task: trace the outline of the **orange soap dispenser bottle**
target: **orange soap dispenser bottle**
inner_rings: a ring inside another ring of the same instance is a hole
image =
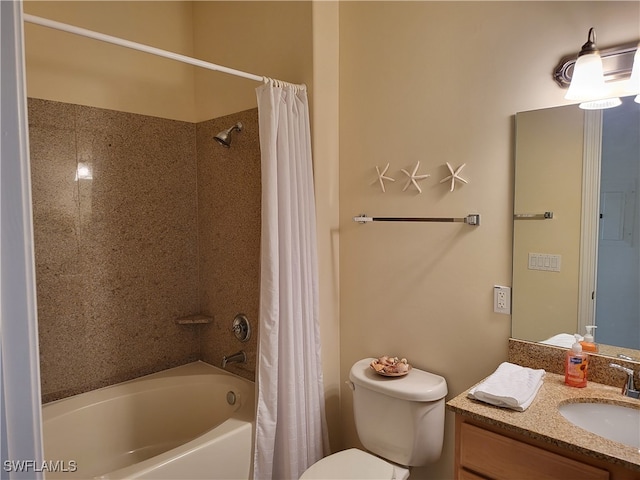
[[[595,325],[587,325],[586,327],[587,333],[584,337],[583,341],[579,342],[582,346],[583,351],[597,353],[598,351],[598,345],[594,342],[593,329],[598,327]]]
[[[588,355],[582,351],[582,346],[580,343],[580,335],[575,333],[575,342],[566,354],[565,365],[565,383],[570,386],[582,388],[587,386]]]

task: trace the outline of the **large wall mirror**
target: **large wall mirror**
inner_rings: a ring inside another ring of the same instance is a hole
[[[582,110],[574,105],[517,113],[516,118],[516,146],[512,299],[512,334],[513,338],[569,347],[574,333],[586,334],[585,326],[596,324],[595,341],[601,345],[600,353],[607,355],[627,354],[640,362],[640,194],[640,105],[631,97],[625,97],[621,106],[612,109],[593,111]]]

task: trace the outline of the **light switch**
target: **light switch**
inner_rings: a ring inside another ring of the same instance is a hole
[[[532,270],[536,270],[556,272],[560,272],[561,264],[561,255],[556,254],[528,253],[528,269]]]

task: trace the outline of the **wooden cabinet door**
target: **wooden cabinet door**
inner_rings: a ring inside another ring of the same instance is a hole
[[[460,467],[457,473],[456,480],[487,480],[486,477],[482,477],[470,471]]]
[[[500,480],[565,480],[570,479],[593,480],[609,480],[609,472],[560,455],[481,428],[467,423],[460,425],[459,464],[463,468],[458,470],[466,469],[491,479]]]

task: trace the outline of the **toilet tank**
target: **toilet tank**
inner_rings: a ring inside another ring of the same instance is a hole
[[[374,359],[370,358],[357,361],[351,369],[349,377],[353,387],[353,403],[355,423],[359,438],[364,447],[371,452],[395,463],[407,466],[421,466],[437,461],[442,451],[444,432],[445,398],[447,391],[446,380],[440,376],[414,368],[406,375],[401,377],[385,377],[375,373],[370,364]]]

